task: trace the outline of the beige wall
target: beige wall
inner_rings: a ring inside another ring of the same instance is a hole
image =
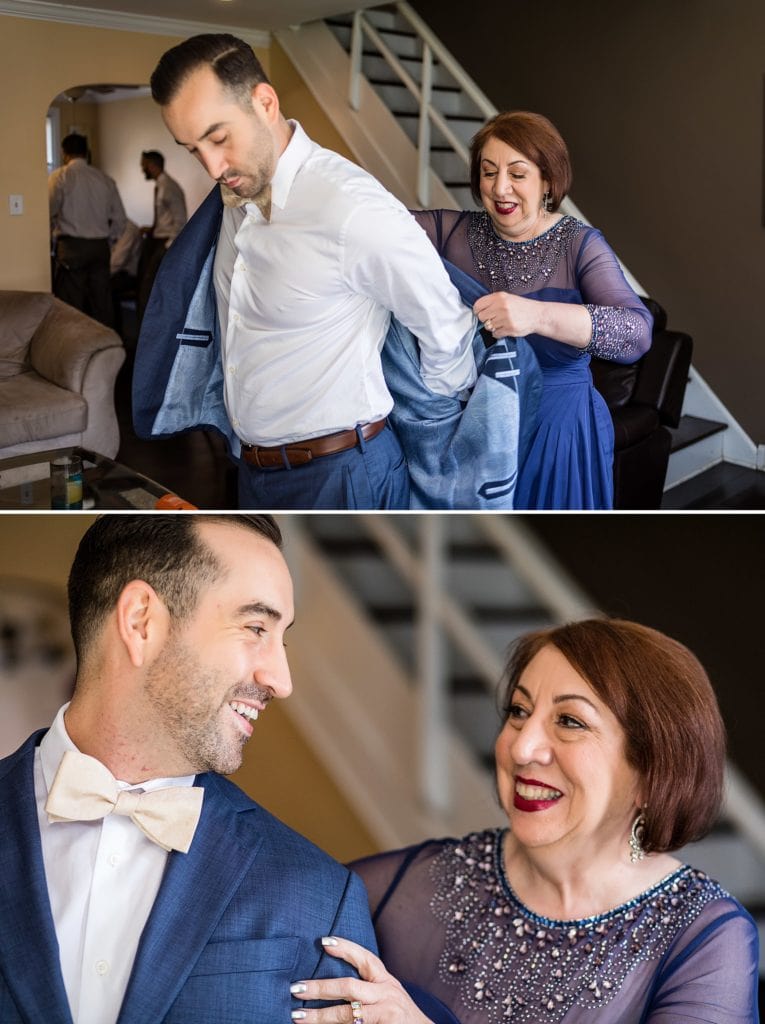
[[[374,851],[375,844],[341,792],[308,747],[281,705],[272,705],[257,724],[255,735],[248,745],[243,766],[233,778],[246,792],[283,820],[339,859],[346,860]],[[67,573],[81,536],[95,517],[76,513],[53,515],[0,515],[0,577],[16,577],[56,585],[64,592]],[[294,678],[295,687],[300,687],[300,678]]]
[[[5,100],[0,109],[0,131],[6,142],[0,153],[0,219],[3,241],[0,251],[0,288],[46,289],[50,287],[44,120],[52,99],[69,86],[91,82],[145,83],[162,52],[176,40],[170,37],[75,26],[0,15],[0,85]],[[11,193],[24,194],[25,213],[20,217],[9,217],[7,196]]]
[[[140,167],[140,153],[153,148],[164,154],[166,172],[178,181],[184,191],[189,217],[211,189],[212,183],[200,164],[174,142],[164,125],[158,108],[150,96],[99,104],[98,129],[102,169],[114,179],[118,186],[128,217],[139,225],[151,225],[153,218],[154,183],[146,180]]]
[[[0,152],[0,223],[2,227],[0,253],[0,289],[50,290],[50,279],[44,121],[53,99],[68,87],[90,83],[146,84],[162,52],[180,40],[174,37],[76,26],[0,15],[0,87],[5,100],[0,109],[0,132],[8,142]],[[166,155],[168,171],[182,183],[192,210],[211,187],[202,169],[186,154],[177,150],[150,99],[136,99],[97,106],[68,104],[62,108],[62,132],[86,119],[93,129],[94,162],[113,177],[121,191],[129,217],[139,223],[152,223],[152,189],[140,174],[140,150],[154,147]],[[256,51],[281,96],[285,115],[298,117],[316,141],[350,155],[277,44],[269,52]],[[11,218],[8,208],[8,194],[23,194],[25,214]]]

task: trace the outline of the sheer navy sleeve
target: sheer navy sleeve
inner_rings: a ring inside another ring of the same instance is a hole
[[[640,1024],[706,1024],[712,1020],[717,1024],[757,1024],[759,948],[758,932],[754,921],[737,901],[729,898],[709,904],[699,916],[668,951],[657,971]]]
[[[631,363],[640,358],[650,347],[653,322],[651,314],[627,282],[617,259],[601,233],[595,229],[588,229],[579,251],[576,268],[579,288],[592,321],[592,338],[586,350],[591,354],[600,358],[621,363]]]

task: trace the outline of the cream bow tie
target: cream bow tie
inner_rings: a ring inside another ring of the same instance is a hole
[[[173,849],[186,853],[190,847],[201,812],[204,790],[200,787],[178,786],[159,789],[143,793],[119,790],[115,778],[107,768],[96,759],[76,751],[67,751],[63,757],[51,787],[45,807],[50,821],[86,821],[100,819],[113,812],[130,817],[149,839],[168,851]]]

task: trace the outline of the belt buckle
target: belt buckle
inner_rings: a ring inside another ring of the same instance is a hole
[[[312,461],[314,457],[312,452],[309,448],[288,445],[284,447],[285,455],[290,466],[304,465]]]

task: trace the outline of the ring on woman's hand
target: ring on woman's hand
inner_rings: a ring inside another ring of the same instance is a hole
[[[362,1002],[354,999],[351,1003],[352,1017],[354,1024],[363,1024],[363,1009]]]
[[[493,320],[490,318],[484,322],[484,326],[485,326],[487,330],[492,331],[493,329]]]

